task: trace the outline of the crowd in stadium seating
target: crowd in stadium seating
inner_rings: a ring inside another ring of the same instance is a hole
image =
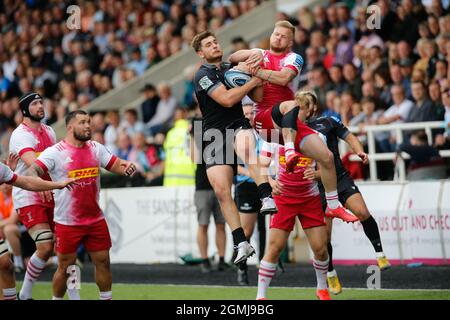
[[[74,1],[38,0],[18,1],[6,0],[0,2],[0,95],[1,99],[0,118],[0,135],[4,136],[1,144],[4,148],[11,131],[21,119],[18,109],[18,96],[33,89],[46,98],[47,124],[52,124],[61,119],[69,111],[86,107],[92,100],[129,80],[139,76],[158,62],[188,47],[193,36],[197,33],[207,29],[216,30],[258,5],[259,1],[255,0],[231,1],[216,0],[212,1],[172,1],[150,0],[146,1],[114,0],[79,1],[80,29],[68,30],[66,8]],[[158,90],[161,106],[170,107],[172,112],[166,115],[157,110],[150,124],[152,133],[156,133],[173,114],[176,102],[170,97],[170,88],[160,86]]]
[[[0,40],[0,90],[1,98],[0,119],[1,151],[6,152],[10,132],[20,120],[17,97],[33,88],[46,97],[47,123],[52,125],[70,110],[86,107],[93,99],[130,79],[140,76],[144,71],[163,59],[186,48],[195,34],[208,28],[214,31],[262,2],[254,0],[234,1],[160,1],[102,0],[81,2],[81,31],[70,31],[65,26],[65,4],[61,1],[30,1],[22,2],[7,0],[0,4],[0,25],[2,29]],[[277,18],[292,21],[297,27],[293,51],[302,55],[305,61],[298,87],[315,91],[326,114],[338,117],[348,126],[358,126],[363,129],[367,125],[425,121],[450,121],[450,88],[448,64],[450,60],[450,13],[448,5],[438,0],[425,1],[403,0],[396,3],[388,0],[370,1],[331,1],[327,6],[302,7],[292,16],[279,12]],[[94,139],[103,142],[112,150],[123,157],[140,149],[147,155],[144,162],[155,164],[162,161],[161,145],[177,107],[194,108],[192,77],[196,67],[192,66],[185,70],[186,90],[183,101],[175,100],[167,83],[147,84],[142,89],[144,103],[121,114],[114,112],[93,115]],[[378,150],[384,152],[395,151],[397,146],[391,132],[380,132],[375,135]],[[381,24],[379,29],[368,29],[366,7],[370,3],[377,4],[381,11]],[[432,130],[435,148],[450,148],[448,130]],[[247,46],[243,34],[232,42],[236,50]],[[148,169],[150,181],[159,175]],[[360,138],[366,144],[365,135],[361,133]]]

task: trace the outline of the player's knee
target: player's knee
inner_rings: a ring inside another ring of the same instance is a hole
[[[327,149],[325,153],[324,151],[319,161],[321,166],[323,166],[329,169],[331,169],[334,165],[334,157],[332,152],[328,150]]]
[[[328,253],[327,246],[325,245],[314,250],[314,254],[315,258],[321,261],[325,261],[328,257]]]
[[[358,208],[354,208],[350,209],[358,218],[360,221],[364,221],[371,217],[371,215],[367,207],[366,206],[362,206]]]
[[[95,262],[96,267],[100,267],[109,269],[110,263],[109,255],[107,254],[103,254],[105,255],[98,256],[95,258]]]
[[[18,228],[16,224],[6,224],[3,231],[4,233],[6,238],[9,238],[13,236],[18,230]]]
[[[216,197],[220,204],[221,203],[228,201],[231,199],[231,191],[226,188],[223,186],[216,186],[214,189],[216,196]]]
[[[0,256],[0,270],[4,272],[11,272],[13,269],[13,265],[10,258],[8,254],[7,253]]]
[[[39,257],[44,260],[48,260],[53,254],[54,249],[53,242],[46,242],[40,243],[36,242],[36,246],[38,253]]]
[[[284,247],[279,244],[275,242],[271,242],[269,247],[268,252],[269,257],[273,260],[277,260],[281,253],[284,248]]]

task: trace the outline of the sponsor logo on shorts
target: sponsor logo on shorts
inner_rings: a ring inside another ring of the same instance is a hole
[[[99,168],[97,167],[90,167],[92,168],[87,168],[69,171],[68,173],[68,177],[78,179],[95,177],[99,176]]]

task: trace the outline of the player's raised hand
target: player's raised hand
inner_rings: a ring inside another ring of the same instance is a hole
[[[133,162],[123,160],[121,165],[124,169],[124,175],[127,176],[133,176],[137,169],[135,164],[131,163]]]
[[[20,160],[20,156],[17,154],[10,153],[7,159],[6,160],[6,165],[13,171],[15,171],[16,168],[19,160]]]
[[[237,66],[233,67],[234,70],[236,70],[249,74],[251,74],[249,66],[244,62],[240,62]]]
[[[60,185],[58,188],[58,189],[62,189],[66,187],[70,190],[74,190],[73,189],[74,186],[80,184],[77,181],[77,179],[71,178],[60,182],[56,182]]]
[[[261,51],[259,50],[252,50],[252,52],[249,56],[245,62],[250,68],[254,68],[259,67],[261,63],[263,60],[263,56]]]
[[[360,152],[356,154],[361,158],[362,162],[364,165],[368,163],[369,161],[368,155],[364,152]]]

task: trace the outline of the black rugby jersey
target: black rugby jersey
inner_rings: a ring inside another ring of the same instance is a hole
[[[323,116],[309,119],[306,123],[311,128],[321,133],[326,137],[327,141],[327,145],[331,152],[333,153],[336,170],[337,177],[347,172],[343,165],[340,155],[338,146],[339,138],[344,140],[350,132],[343,124],[339,119],[333,116]]]
[[[203,130],[213,129],[217,129],[224,132],[229,125],[237,120],[245,119],[242,108],[241,101],[230,108],[224,107],[210,97],[208,93],[210,93],[216,88],[222,84],[226,86],[224,80],[224,73],[232,67],[232,65],[228,63],[223,63],[218,67],[212,64],[203,64],[195,74],[194,79],[195,92],[203,118]]]

